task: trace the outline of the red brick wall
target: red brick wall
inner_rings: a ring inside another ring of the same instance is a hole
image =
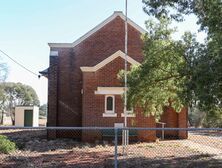
[[[84,91],[83,98],[83,118],[82,122],[83,126],[94,126],[113,127],[115,122],[116,123],[123,123],[123,117],[121,117],[121,113],[123,113],[123,104],[122,100],[121,95],[115,95],[115,113],[116,111],[118,117],[102,117],[102,115],[105,111],[105,95],[95,95],[95,93],[94,93],[97,89],[97,87],[111,87],[109,86],[115,87],[122,86],[117,78],[118,71],[119,72],[124,66],[124,61],[123,59],[119,57],[113,61],[103,68],[94,73],[95,72],[87,72],[83,73],[83,93]]]
[[[159,121],[166,123],[165,126],[165,127],[170,128],[177,128],[178,126],[178,113],[171,107],[164,107],[164,112],[162,116],[161,115],[161,120]],[[176,137],[178,136],[178,132],[176,131],[165,131],[165,135],[169,137],[170,138]]]
[[[117,113],[117,117],[104,117],[102,116],[105,111],[105,95],[95,95],[95,91],[97,90],[97,87],[117,87],[121,86],[121,82],[117,79],[117,75],[120,70],[124,68],[124,60],[119,57],[114,60],[102,68],[95,72],[84,72],[83,75],[83,116],[82,121],[83,126],[94,126],[109,127],[113,127],[115,123],[124,123],[124,117],[121,117],[121,113],[123,113],[123,101],[120,95],[115,95],[115,112]],[[140,110],[134,109],[136,113],[136,117],[130,117],[127,122],[129,127],[135,126],[136,127],[155,127],[155,121],[153,117],[144,117]],[[151,141],[155,140],[156,135],[155,131],[138,131],[138,136],[139,140],[144,141]],[[86,141],[93,140],[97,137],[99,139],[101,138],[99,133],[91,135],[88,131],[83,134],[83,140]]]
[[[165,126],[165,128],[187,128],[188,115],[188,111],[186,107],[182,108],[183,109],[179,112],[177,112],[171,107],[166,107],[165,106],[164,111],[161,117],[160,122],[166,123]],[[187,131],[165,131],[164,133],[166,138],[172,138],[177,137],[181,139],[186,139],[188,136]],[[157,133],[160,137],[161,134],[161,131],[157,131]],[[157,124],[157,127],[161,127],[161,124]]]
[[[51,51],[58,51],[58,57],[59,61],[58,66],[58,79],[57,104],[58,108],[57,113],[58,117],[56,125],[59,126],[82,126],[82,97],[81,93],[82,85],[82,73],[80,69],[81,66],[93,66],[100,62],[112,54],[119,50],[124,51],[124,22],[119,16],[98,31],[73,48],[51,48]],[[129,25],[129,38],[128,51],[129,55],[138,61],[142,61],[142,41],[140,37],[142,35],[136,29]],[[49,109],[48,113],[49,113],[50,118],[57,118],[54,114],[53,110]],[[49,88],[53,88],[55,84],[51,84],[51,83],[49,78]],[[51,104],[51,100],[49,98],[49,104]]]
[[[93,66],[97,64],[103,60],[117,51],[120,50],[124,51],[124,21],[119,17],[118,17],[112,21],[95,33],[73,48],[51,48],[51,51],[58,51],[58,57],[59,61],[58,66],[58,81],[57,104],[58,108],[57,113],[58,116],[56,126],[82,126],[82,98],[81,91],[83,83],[82,77],[82,73],[80,69],[81,66]],[[129,25],[128,29],[129,35],[128,54],[133,58],[138,61],[142,61],[142,41],[140,37],[142,35],[136,29]],[[49,98],[49,118],[56,118],[55,113],[52,107],[53,106]],[[54,84],[51,83],[49,78],[49,88],[55,88]]]
[[[79,60],[79,63],[83,66],[93,66],[104,60],[106,58],[114,53],[119,50],[125,51],[124,50],[125,42],[124,21],[119,17],[117,17],[117,18],[110,22],[102,28],[74,48],[74,51]],[[143,58],[142,55],[142,51],[143,43],[141,39],[141,34],[136,29],[129,25],[128,26],[128,54],[133,58],[139,62],[141,62]]]
[[[137,127],[144,128],[154,128],[156,125],[155,118],[151,116],[146,116],[141,109],[138,109],[138,110],[136,114]],[[155,141],[156,139],[156,131],[154,130],[155,131],[145,130],[140,130],[142,131],[138,131],[138,138],[140,141],[144,141],[148,142],[151,141]]]
[[[184,107],[178,115],[178,127],[181,128],[186,128],[188,127],[187,123],[188,125],[188,108]],[[181,139],[187,139],[188,137],[188,132],[186,131],[179,131],[178,133],[178,137]]]
[[[95,73],[82,73],[80,69],[81,66],[94,66],[117,51],[120,50],[124,51],[124,22],[119,16],[98,31],[73,48],[51,48],[51,51],[58,51],[57,63],[56,68],[50,63],[49,74],[49,90],[48,107],[49,105],[48,114],[48,125],[53,126],[113,126],[114,122],[123,122],[123,118],[119,117],[123,107],[122,101],[120,96],[116,96],[116,109],[118,113],[118,118],[101,118],[101,115],[104,111],[104,95],[99,95],[95,96],[94,92],[98,86],[121,86],[120,82],[115,78],[120,69],[123,69],[123,60],[118,58],[108,65],[106,66],[106,70],[102,69]],[[142,51],[143,43],[141,39],[141,34],[136,29],[129,25],[128,26],[128,55],[139,62],[143,61]],[[153,126],[154,120],[148,118],[143,122],[151,125],[148,126]],[[128,123],[140,123],[140,121],[136,122],[132,119],[128,119]],[[64,136],[64,133],[57,132],[57,136]],[[84,95],[82,96],[81,91],[82,87],[84,89]],[[53,58],[49,58],[51,63]],[[152,137],[154,137],[154,133],[152,132]],[[57,69],[57,73],[55,73],[55,69]],[[93,117],[93,121],[89,119]],[[95,109],[94,113],[91,112]]]
[[[47,126],[56,126],[57,124],[57,111],[58,113],[57,104],[57,97],[58,95],[57,90],[58,84],[57,86],[58,78],[58,57],[52,56],[50,56],[50,68],[48,69],[49,73],[48,78],[48,111],[49,111],[48,115]],[[48,131],[48,137],[51,138],[56,138],[56,131]]]

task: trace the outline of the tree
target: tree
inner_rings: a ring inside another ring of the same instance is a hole
[[[0,124],[4,123],[3,122],[4,113],[4,109],[5,95],[3,93],[3,89],[0,85],[0,112],[1,110],[0,117]],[[4,82],[6,80],[8,72],[8,68],[6,63],[2,62],[0,64],[0,83]]]
[[[200,24],[200,29],[203,30],[207,31],[209,36],[215,38],[221,39],[222,35],[220,34],[222,30],[221,16],[222,12],[222,4],[221,0],[185,0],[187,1],[179,0],[166,0],[162,1],[156,0],[142,0],[145,6],[143,8],[145,12],[149,15],[155,16],[157,18],[163,17],[163,16],[167,17],[171,17],[177,21],[183,21],[184,19],[184,15],[194,14],[197,16],[198,20],[197,24]]]
[[[39,109],[39,114],[44,117],[46,117],[47,113],[47,104],[44,104],[40,106]]]
[[[4,82],[5,81],[7,77],[8,71],[7,65],[4,63],[0,63],[0,82]]]
[[[8,69],[7,64],[1,61],[0,63],[0,82],[4,82],[6,80],[8,73]],[[1,60],[1,56],[0,59]]]
[[[172,33],[175,32],[175,29],[169,28],[170,22],[170,18],[160,18],[158,24],[151,20],[146,23],[148,33],[143,37],[144,43],[144,60],[140,66],[136,67],[132,67],[131,71],[128,74],[128,103],[134,106],[139,106],[143,108],[144,112],[149,115],[153,115],[157,120],[163,112],[163,106],[171,106],[178,111],[183,107],[188,105],[187,96],[183,95],[187,92],[186,87],[185,87],[190,79],[192,64],[191,60],[198,51],[193,51],[193,47],[199,45],[195,40],[195,38],[189,33],[185,33],[182,40],[177,41],[172,39]]]
[[[2,85],[0,85],[0,112],[1,112],[0,116],[1,116],[0,120],[0,124],[3,124],[3,122],[6,106],[5,107],[6,97],[4,93],[4,87],[3,89]]]
[[[200,31],[204,31],[208,34],[204,44],[200,44],[196,43],[193,37],[186,39],[192,39],[194,40],[189,40],[192,47],[188,47],[186,51],[187,54],[190,55],[188,61],[186,60],[188,66],[185,67],[185,71],[181,72],[185,72],[187,76],[187,80],[183,84],[183,90],[180,95],[180,99],[187,104],[193,109],[197,108],[201,111],[205,113],[205,117],[203,121],[207,123],[212,123],[213,119],[219,119],[219,126],[222,122],[221,118],[222,112],[222,91],[222,46],[221,48],[222,40],[222,24],[221,20],[222,10],[222,4],[221,0],[189,0],[185,1],[177,0],[167,0],[163,1],[155,0],[143,0],[144,5],[144,11],[149,15],[154,16],[158,19],[165,18],[170,18],[175,20],[179,22],[184,20],[184,15],[193,14],[197,16],[198,20],[197,24],[201,25],[200,26]]]
[[[30,86],[19,83],[16,83],[8,82],[6,83],[2,83],[1,82],[0,87],[2,90],[2,95],[0,101],[2,109],[1,110],[9,113],[11,117],[12,122],[14,125],[14,109],[16,106],[20,106],[39,105],[39,100],[37,95],[34,89]]]

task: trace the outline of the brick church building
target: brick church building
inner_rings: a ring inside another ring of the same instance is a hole
[[[125,33],[124,21],[125,17],[122,12],[114,12],[111,16],[87,33],[72,43],[49,43],[50,51],[49,69],[39,72],[48,78],[48,115],[47,126],[83,127],[109,127],[120,126],[124,121],[122,96],[123,92],[123,86],[117,77],[120,70],[124,69],[124,39]],[[143,42],[140,37],[146,31],[128,18],[128,54],[127,58],[129,69],[131,65],[139,65],[143,60],[143,51],[142,53]],[[167,107],[160,121],[166,123],[164,127],[172,127],[187,128],[187,109],[185,108],[179,113],[175,112],[171,107]],[[159,127],[152,116],[146,117],[140,109],[136,108],[128,110],[128,127]],[[157,131],[137,131],[137,139],[141,141],[152,141],[156,139]],[[94,134],[89,131],[87,133],[81,132],[80,138],[84,141],[89,141],[103,138],[101,133]],[[51,131],[47,133],[50,138],[75,136],[72,134],[63,134],[59,131]],[[172,131],[165,134],[171,134],[179,138],[187,138],[187,131]]]

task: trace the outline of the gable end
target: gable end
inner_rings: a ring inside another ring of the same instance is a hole
[[[116,11],[116,12],[101,23],[94,28],[78,39],[72,43],[49,43],[47,44],[51,47],[60,48],[60,47],[65,48],[69,48],[74,47],[79,44],[86,39],[99,30],[107,24],[114,19],[119,16],[121,19],[125,20],[125,16],[126,17],[123,13],[124,12],[118,11]],[[132,19],[127,18],[127,20],[128,24],[129,24],[137,30],[142,34],[144,34],[147,32],[144,29],[131,20]]]
[[[116,52],[101,62],[96,65],[92,67],[80,67],[81,71],[84,72],[95,72],[103,67],[107,64],[112,61],[118,57],[120,57],[124,59],[125,59],[125,53],[124,53],[120,50]],[[141,64],[129,56],[127,54],[127,62],[128,62],[133,65],[139,65]]]

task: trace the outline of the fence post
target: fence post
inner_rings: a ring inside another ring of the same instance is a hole
[[[165,135],[164,130],[165,124],[163,122],[162,125],[162,139],[163,141],[165,137],[164,133]]]
[[[117,157],[118,151],[117,152],[118,148],[118,145],[117,147],[118,143],[118,128],[113,129],[115,130],[115,151],[114,156],[115,154],[114,158],[115,156],[114,161],[114,167],[117,168],[118,166],[118,155]]]

